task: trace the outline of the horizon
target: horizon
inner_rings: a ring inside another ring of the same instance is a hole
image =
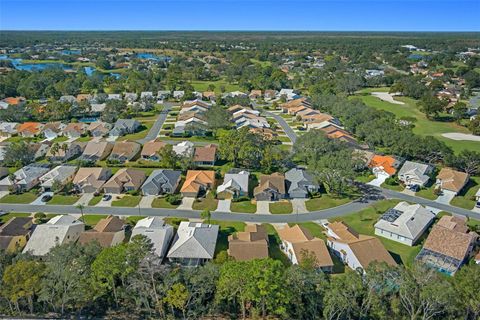
[[[480,10],[480,2],[473,0],[442,0],[438,1],[428,0],[393,0],[389,1],[371,0],[319,0],[303,0],[299,1],[283,0],[278,1],[266,0],[229,0],[225,1],[215,0],[202,1],[188,0],[158,0],[122,1],[102,0],[98,1],[60,0],[0,0],[0,31],[180,31],[257,32],[480,32],[480,24],[476,16]],[[20,20],[18,14],[11,16],[10,12],[20,12]],[[452,6],[456,13],[452,14]]]

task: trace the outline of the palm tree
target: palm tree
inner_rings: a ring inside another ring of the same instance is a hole
[[[75,207],[80,210],[82,218],[82,220],[85,224],[83,213],[83,209],[86,207],[82,204],[79,204]]]
[[[207,221],[207,224],[210,224],[211,218],[211,214],[210,210],[207,209],[201,212],[201,218]]]

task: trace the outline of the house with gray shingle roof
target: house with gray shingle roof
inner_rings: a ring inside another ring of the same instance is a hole
[[[293,168],[286,172],[285,175],[287,192],[290,198],[307,198],[310,193],[317,192],[319,189],[319,185],[314,182],[312,176],[303,169]]]
[[[111,136],[122,136],[126,134],[129,134],[134,133],[138,130],[141,125],[137,120],[133,119],[118,119],[109,134]]]
[[[50,191],[55,183],[56,182],[63,186],[67,184],[68,182],[72,181],[74,177],[77,170],[77,166],[65,165],[59,165],[48,172],[40,178],[40,184],[44,191]]]
[[[225,199],[236,198],[244,196],[248,196],[248,190],[250,173],[247,171],[243,171],[236,172],[235,170],[226,174],[225,174],[223,183],[217,187],[217,197],[220,199]]]
[[[430,179],[429,175],[433,173],[434,167],[430,165],[411,161],[406,161],[398,173],[398,177],[400,181],[402,181],[405,185],[409,186],[414,185],[425,186]]]
[[[174,235],[174,229],[171,225],[166,225],[163,219],[159,217],[148,217],[138,221],[132,231],[131,238],[132,239],[137,235],[142,235],[148,238],[152,243],[155,254],[162,260],[165,256],[168,248]]]
[[[32,165],[28,165],[18,170],[14,173],[12,177],[8,176],[1,180],[0,181],[0,191],[8,191],[12,188],[19,191],[27,191],[38,185],[40,182],[40,178],[49,171],[48,167]]]
[[[141,188],[144,195],[151,195],[170,194],[175,192],[181,179],[181,171],[162,169],[158,170],[154,170],[149,176],[142,186]]]

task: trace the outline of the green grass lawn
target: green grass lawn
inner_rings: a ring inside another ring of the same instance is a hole
[[[400,201],[396,200],[383,200],[359,212],[331,219],[331,221],[343,221],[350,226],[356,231],[362,234],[374,236],[374,225],[385,211],[395,206]],[[411,247],[381,237],[377,237],[383,244],[387,250],[391,253],[393,258],[399,263],[409,266],[411,266],[415,257],[421,249],[421,244]]]
[[[0,203],[4,203],[15,204],[15,203],[20,204],[28,204],[34,201],[34,200],[39,196],[35,194],[30,192],[26,192],[22,194],[10,194],[0,198]]]
[[[124,136],[118,138],[117,141],[121,141],[128,140],[133,141],[144,138],[147,134],[152,126],[153,126],[154,121],[142,121],[141,124],[139,131],[136,132],[131,134],[128,134]]]
[[[94,206],[96,205],[101,201],[102,197],[103,196],[95,196],[89,201],[88,206]]]
[[[238,84],[231,84],[222,79],[221,80],[213,81],[194,81],[188,82],[194,87],[195,91],[197,91],[202,92],[207,91],[209,85],[212,84],[215,86],[215,90],[214,90],[216,94],[221,94],[221,92],[220,88],[224,85],[226,93],[227,92],[237,91],[241,90]]]
[[[278,201],[280,202],[270,203],[269,206],[271,215],[272,214],[291,214],[293,211],[293,207],[291,203],[286,201]]]
[[[50,201],[48,201],[48,204],[51,205],[72,205],[78,201],[80,197],[76,196],[70,196],[58,195],[54,195]]]
[[[155,208],[163,208],[174,209],[178,207],[178,205],[173,205],[166,201],[165,197],[158,197],[160,198],[155,198],[152,203],[152,207]]]
[[[66,136],[60,136],[56,137],[56,138],[51,141],[53,142],[63,142],[68,140],[68,137]]]
[[[451,205],[471,210],[474,208],[476,202],[475,197],[476,192],[480,189],[480,177],[471,177],[469,182],[459,194],[460,195],[455,196],[450,203]]]
[[[396,191],[401,191],[405,189],[405,187],[399,184],[395,185],[391,185],[384,183],[383,184],[382,182],[381,187],[384,188]]]
[[[102,219],[107,217],[107,215],[98,215],[90,214],[86,215],[86,213],[83,217],[84,220],[82,221],[88,226],[93,227]]]
[[[249,200],[245,200],[247,201],[233,202],[232,201],[230,209],[232,212],[249,213],[255,213],[257,209],[257,208],[256,204],[253,203]]]
[[[375,175],[373,174],[365,174],[360,176],[359,176],[355,178],[356,181],[364,183],[367,183],[375,179]]]
[[[112,206],[115,207],[136,207],[139,203],[141,199],[141,196],[136,196],[126,195],[121,198],[122,199],[112,201]]]
[[[16,217],[29,217],[30,215],[30,213],[21,213],[11,212],[7,214],[6,215],[0,216],[0,224],[2,224],[8,222],[11,218]]]
[[[473,150],[480,150],[480,142],[474,141],[458,141],[449,139],[442,136],[443,133],[457,132],[462,133],[470,133],[468,129],[453,122],[432,121],[426,118],[426,117],[416,106],[417,101],[407,97],[395,97],[396,100],[406,103],[403,105],[392,104],[370,95],[362,95],[358,96],[365,104],[377,109],[391,112],[399,118],[403,118],[412,117],[416,119],[415,126],[413,130],[414,133],[426,136],[433,136],[444,142],[457,153],[464,149]],[[381,91],[376,89],[372,89],[368,91]],[[362,92],[367,93],[367,91],[363,91]]]
[[[93,138],[89,136],[83,136],[85,137],[81,137],[75,140],[77,142],[88,142]]]
[[[435,187],[434,183],[433,185],[429,187],[423,188],[418,192],[417,191],[415,195],[426,199],[433,200],[437,199],[438,197],[439,196],[434,193]]]
[[[210,191],[205,198],[195,200],[192,206],[193,210],[208,210],[212,211],[216,210],[218,204],[218,200],[214,198],[213,194]]]
[[[337,198],[330,195],[324,194],[322,194],[321,197],[314,198],[306,201],[306,207],[308,211],[314,211],[326,209],[342,205],[352,201],[352,199],[348,197]]]

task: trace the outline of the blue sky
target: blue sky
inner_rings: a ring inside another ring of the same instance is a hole
[[[274,1],[240,0],[207,1],[195,0],[152,0],[148,1],[138,0],[34,0],[0,0],[0,30],[7,30],[290,30],[361,31],[480,31],[480,0],[331,0],[327,1],[319,0],[280,0]]]

